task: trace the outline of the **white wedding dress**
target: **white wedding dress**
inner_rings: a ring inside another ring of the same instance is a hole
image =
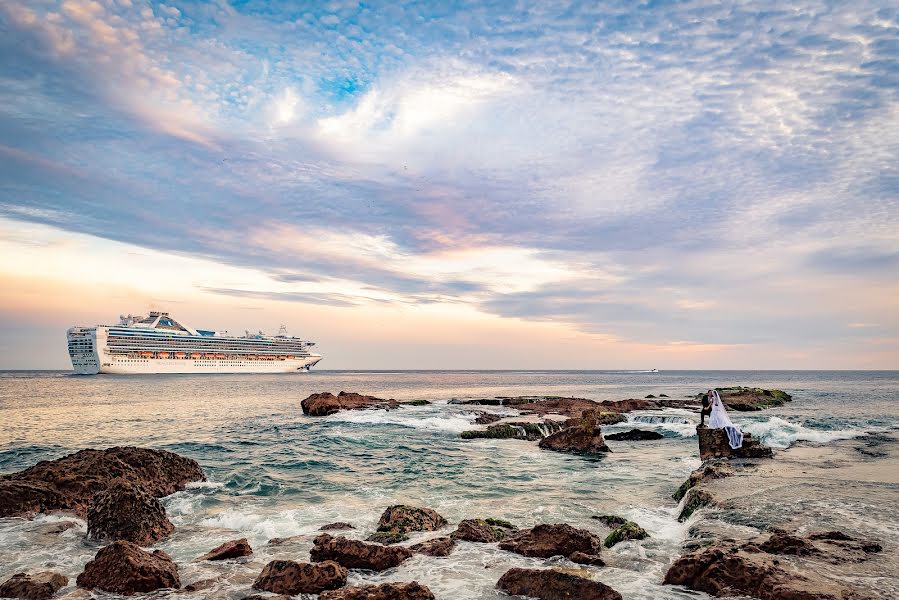
[[[743,434],[739,427],[733,424],[729,418],[717,390],[713,390],[713,401],[711,414],[709,420],[709,428],[724,429],[728,437],[730,447],[733,449],[741,448],[742,444]]]

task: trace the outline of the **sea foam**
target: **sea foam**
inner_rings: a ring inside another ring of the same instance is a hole
[[[858,429],[824,430],[810,428],[800,424],[792,423],[779,417],[770,417],[767,421],[739,424],[744,431],[750,433],[757,438],[764,444],[776,448],[787,448],[797,441],[803,441],[820,444],[824,444],[832,441],[857,438],[866,434],[865,430]]]

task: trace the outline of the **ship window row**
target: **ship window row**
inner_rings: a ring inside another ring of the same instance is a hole
[[[263,354],[272,355],[295,354],[308,354],[307,349],[266,349],[246,348],[224,347],[205,347],[185,345],[133,344],[108,344],[109,350],[122,351],[172,351],[195,352],[222,352],[248,354]]]
[[[303,344],[273,344],[261,345],[230,342],[211,342],[199,341],[195,339],[191,340],[180,340],[134,339],[108,338],[106,342],[110,345],[145,345],[199,348],[208,348],[237,349],[251,351],[302,351],[308,347]]]

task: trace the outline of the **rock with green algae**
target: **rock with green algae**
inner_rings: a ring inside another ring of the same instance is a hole
[[[486,519],[466,519],[460,522],[456,531],[449,536],[455,540],[485,543],[493,543],[501,541],[517,531],[513,525],[507,521],[499,519],[488,518]]]
[[[677,520],[681,522],[686,520],[697,510],[713,503],[714,499],[709,492],[699,488],[694,487],[687,492],[681,512]]]
[[[615,515],[595,515],[590,518],[598,520],[608,527],[613,528],[623,525],[628,522],[628,519]]]
[[[510,423],[503,423],[490,426],[486,429],[465,431],[460,435],[464,439],[519,439],[531,441],[541,440],[546,436],[561,430],[563,426],[562,422],[549,420],[540,423],[518,422]]]
[[[407,540],[410,538],[407,534],[395,531],[389,531],[385,532],[376,532],[365,539],[368,541],[386,545],[396,544]]]
[[[792,400],[792,396],[784,391],[775,389],[770,390],[754,387],[733,386],[735,387],[716,388],[725,406],[729,409],[737,411],[757,411],[780,406]],[[700,401],[706,392],[700,392],[694,397]]]
[[[727,459],[718,458],[704,461],[699,469],[694,470],[689,477],[678,489],[672,496],[674,500],[679,501],[683,499],[689,489],[693,488],[706,479],[717,479],[727,477],[734,474],[734,470]]]
[[[641,540],[650,537],[648,533],[636,523],[632,521],[626,521],[625,523],[618,526],[604,539],[604,546],[609,549],[620,542],[631,540]]]

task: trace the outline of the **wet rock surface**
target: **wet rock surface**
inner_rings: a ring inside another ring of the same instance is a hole
[[[642,540],[648,538],[649,534],[641,527],[636,523],[632,521],[628,521],[615,527],[604,540],[604,546],[610,548],[621,542],[632,540]]]
[[[602,434],[599,422],[599,414],[595,411],[586,411],[583,417],[573,425],[566,428],[541,440],[539,444],[540,448],[555,451],[590,455],[605,453],[611,451],[606,444]]]
[[[611,434],[605,436],[606,440],[625,441],[642,441],[664,439],[663,435],[657,432],[637,429],[633,429],[626,432],[623,432]]]
[[[435,557],[442,557],[449,556],[455,548],[455,541],[452,537],[446,536],[434,538],[410,546],[410,550],[417,553]]]
[[[28,516],[33,514],[61,510],[74,511],[80,518],[86,518],[89,505],[95,494],[107,489],[114,480],[121,479],[139,485],[151,495],[158,498],[169,495],[184,488],[186,483],[206,480],[197,462],[167,451],[126,446],[109,448],[105,450],[83,450],[56,460],[40,462],[28,469],[0,477],[0,517],[17,516]]]
[[[445,518],[432,509],[403,505],[394,505],[386,508],[379,520],[377,531],[382,532],[389,532],[406,533],[411,532],[434,531],[444,527],[448,524]]]
[[[736,472],[728,460],[719,458],[706,460],[700,467],[692,472],[689,477],[678,489],[672,496],[674,500],[679,502],[686,494],[688,490],[698,485],[705,480],[718,479],[731,476]]]
[[[103,541],[125,540],[144,546],[151,545],[167,537],[174,529],[158,499],[151,495],[140,485],[121,478],[111,482],[108,488],[97,493],[89,504],[87,519],[88,537]]]
[[[277,594],[295,595],[300,594],[318,594],[326,590],[338,589],[346,584],[348,572],[346,568],[333,561],[324,561],[313,564],[309,563],[300,563],[289,560],[275,560],[268,563],[254,582],[253,588]]]
[[[524,414],[530,414],[543,416],[551,414],[579,418],[585,410],[595,410],[599,412],[614,413],[624,413],[636,410],[644,410],[660,407],[657,403],[643,399],[631,399],[619,401],[608,401],[598,402],[583,398],[548,396],[521,396],[517,397],[503,397],[462,400],[452,400],[451,404],[501,406],[512,407]]]
[[[42,571],[31,573],[18,573],[0,584],[0,598],[15,598],[31,600],[47,600],[68,584],[68,578],[62,574],[50,571]]]
[[[792,401],[792,396],[782,390],[772,389],[753,388],[739,386],[724,388],[716,388],[726,408],[736,411],[756,411],[781,406],[786,403]],[[700,401],[705,392],[701,392],[695,397]]]
[[[383,399],[351,392],[340,391],[337,396],[329,392],[312,394],[300,402],[304,414],[311,416],[325,416],[336,413],[342,410],[359,410],[375,408],[380,409],[395,408],[400,405],[395,399]]]
[[[321,526],[319,529],[321,531],[344,530],[351,530],[356,528],[352,525],[345,522],[336,522]]]
[[[454,540],[486,543],[493,543],[501,541],[513,534],[518,532],[512,524],[506,521],[487,518],[489,519],[465,519],[459,523],[456,530],[450,535]]]
[[[94,559],[88,562],[76,581],[78,587],[90,589],[99,589],[104,591],[126,595],[143,592],[149,592],[163,588],[180,588],[180,581],[177,566],[165,552],[157,550],[151,553],[144,550],[134,543],[123,541],[116,541],[98,551]]]
[[[589,557],[599,557],[602,546],[602,540],[594,534],[584,529],[578,529],[566,524],[542,524],[520,532],[500,542],[499,547],[504,550],[525,556],[547,558],[554,556],[562,556],[574,560],[573,555],[582,563]]]
[[[319,596],[319,600],[435,600],[433,593],[425,586],[414,581],[409,583],[386,583],[378,585],[369,585],[343,588],[338,590],[325,592]]]
[[[621,600],[622,596],[612,588],[600,582],[575,575],[551,569],[533,569],[513,568],[506,572],[497,583],[497,588],[510,595],[525,596],[542,600]]]
[[[461,437],[465,439],[516,439],[532,441],[540,440],[549,435],[559,431],[566,426],[561,421],[547,420],[542,423],[520,422],[499,423],[482,430],[472,430],[462,432]]]
[[[365,541],[386,545],[396,544],[408,540],[409,538],[408,534],[397,532],[390,531],[386,532],[376,532],[367,537]]]
[[[246,537],[235,540],[231,540],[224,543],[212,550],[197,559],[199,561],[214,561],[232,559],[251,555],[253,551]]]
[[[714,497],[708,492],[700,488],[690,488],[686,494],[682,509],[677,520],[681,522],[686,521],[693,513],[701,508],[714,504]]]
[[[341,537],[336,537],[323,533],[314,539],[314,545],[310,554],[313,561],[318,562],[332,560],[349,569],[364,569],[380,571],[395,567],[412,556],[413,552],[408,548],[397,546],[386,546],[378,544],[373,544]]]
[[[736,449],[731,448],[725,430],[697,426],[697,434],[699,442],[700,457],[703,461],[712,458],[773,458],[773,452],[771,448],[763,445],[749,433],[744,433],[741,447]]]

